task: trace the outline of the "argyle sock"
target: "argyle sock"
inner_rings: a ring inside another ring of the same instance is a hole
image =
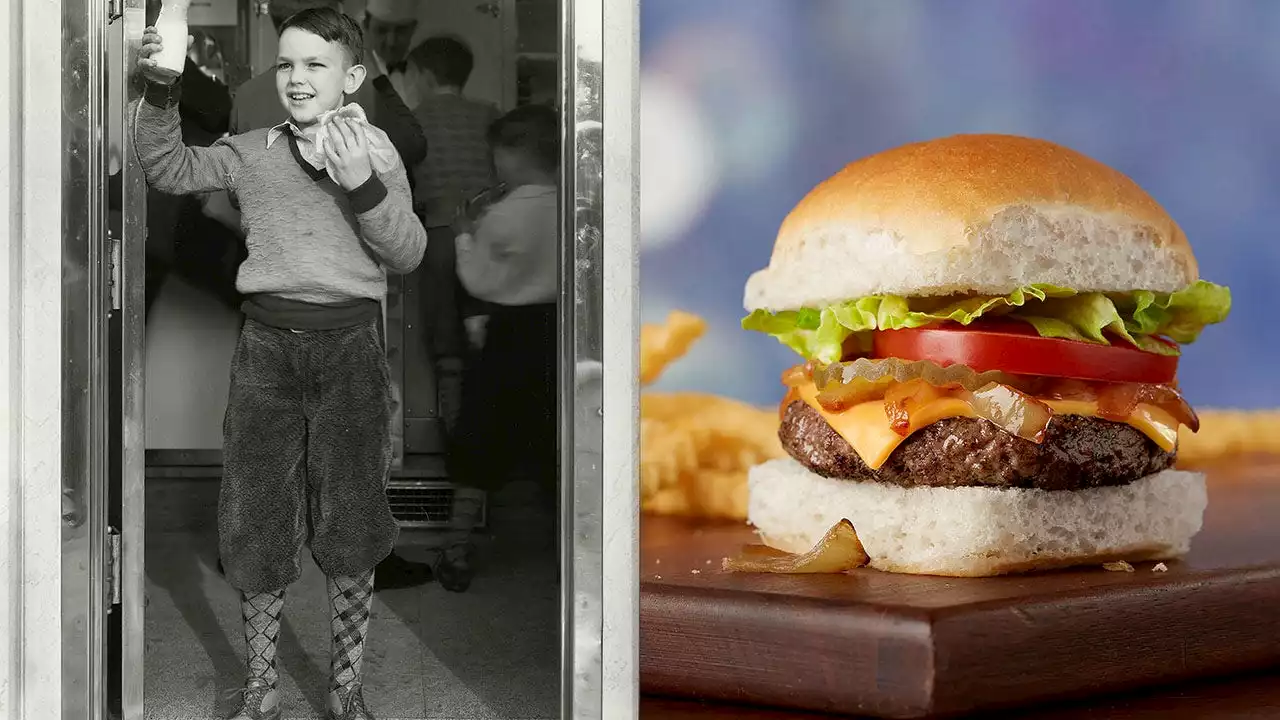
[[[278,679],[276,664],[277,649],[280,632],[280,619],[284,602],[284,589],[272,592],[241,592],[241,604],[247,649],[247,662],[249,677],[262,679],[272,687],[276,686]]]
[[[360,682],[364,647],[369,621],[373,596],[373,582],[374,574],[372,570],[360,576],[341,576],[327,578],[327,584],[332,612],[331,628],[332,632],[331,659],[331,690],[341,689],[349,691]]]

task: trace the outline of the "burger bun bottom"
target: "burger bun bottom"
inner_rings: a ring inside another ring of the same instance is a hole
[[[1171,559],[1186,553],[1192,538],[1200,529],[1208,499],[1203,474],[1168,469],[1125,485],[1070,491],[984,487],[905,487],[886,483],[832,479],[817,475],[790,457],[759,464],[750,471],[748,518],[768,546],[794,553],[809,551],[841,518],[851,521],[875,569],[891,572],[962,577],[979,577],[1111,562]]]

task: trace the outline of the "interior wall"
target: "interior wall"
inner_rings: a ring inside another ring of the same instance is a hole
[[[174,273],[166,280],[147,321],[145,387],[146,449],[217,450],[221,448],[223,418],[228,397],[230,368],[240,325],[240,315],[208,294],[195,288]]]

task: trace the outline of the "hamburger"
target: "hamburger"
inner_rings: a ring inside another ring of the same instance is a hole
[[[750,471],[748,517],[768,546],[794,553],[809,551],[841,520],[850,520],[874,568],[895,572],[957,576],[984,576],[1112,561],[1170,559],[1187,552],[1207,503],[1203,475],[1173,469],[1180,426],[1196,431],[1199,420],[1180,392],[1175,377],[1181,345],[1195,341],[1205,325],[1224,321],[1231,305],[1228,289],[1199,279],[1196,261],[1184,233],[1163,208],[1127,176],[1079,153],[1041,139],[969,134],[908,145],[854,162],[812,190],[782,222],[769,264],[746,281],[744,329],[770,334],[801,356],[784,374],[779,437],[788,455]]]

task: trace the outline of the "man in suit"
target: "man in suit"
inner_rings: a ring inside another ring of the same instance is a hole
[[[417,70],[413,63],[407,62],[411,43],[418,27],[419,0],[368,0],[364,14],[364,27],[366,46],[370,49],[374,62],[387,77],[408,108],[415,110],[420,101],[419,80]]]

